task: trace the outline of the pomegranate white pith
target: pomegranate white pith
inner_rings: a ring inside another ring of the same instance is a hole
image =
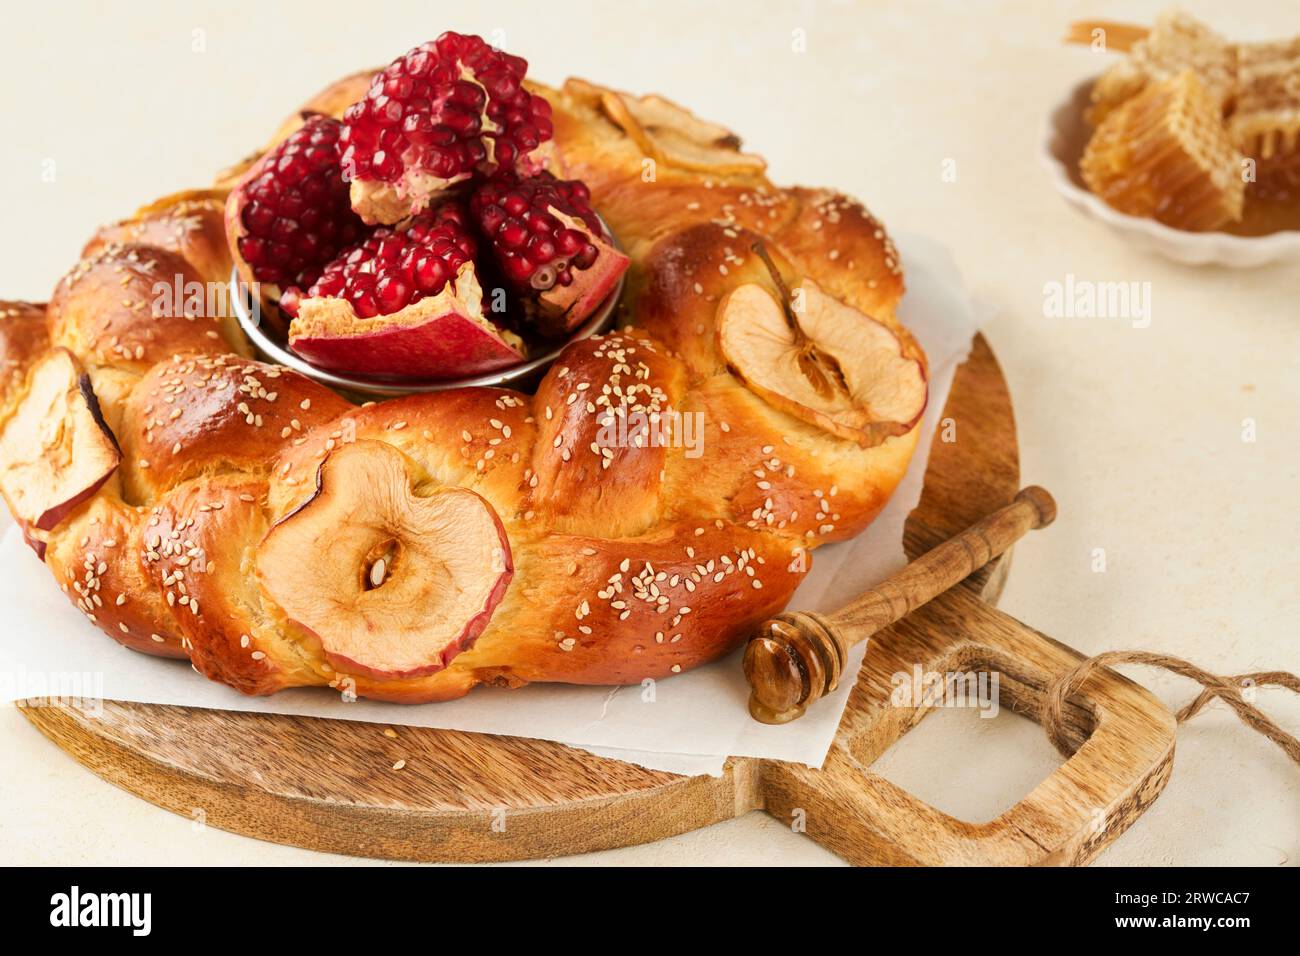
[[[256,565],[261,587],[290,620],[318,641],[327,660],[338,670],[383,678],[412,678],[438,672],[483,631],[513,577],[512,554],[504,528],[490,504],[469,489],[447,486],[424,488],[413,476],[417,466],[398,450],[383,442],[364,440],[338,448],[320,466],[315,496],[277,522],[257,550]]]
[[[26,527],[49,531],[61,522],[74,508],[92,496],[115,471],[122,457],[116,441],[102,416],[88,377],[72,353],[61,348],[49,351],[30,371],[25,395],[0,434],[0,489],[14,514]]]
[[[805,279],[790,297],[799,307],[785,306],[764,286],[750,282],[728,293],[718,305],[718,345],[729,367],[748,387],[770,404],[842,438],[870,447],[911,431],[925,409],[928,392],[926,373],[920,361],[905,354],[901,341],[889,327],[829,296],[812,279]]]

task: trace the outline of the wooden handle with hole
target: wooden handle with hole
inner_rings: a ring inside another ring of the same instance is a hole
[[[837,688],[846,664],[848,650],[955,585],[1005,551],[1030,530],[1050,525],[1057,510],[1052,496],[1039,486],[1022,488],[1013,501],[911,562],[905,568],[834,613],[786,612],[765,622],[749,641],[744,657],[744,670],[751,689],[749,711],[759,722],[779,724],[799,718],[809,705]]]

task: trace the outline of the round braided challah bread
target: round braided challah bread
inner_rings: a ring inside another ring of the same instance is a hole
[[[152,308],[156,282],[224,286],[233,266],[223,218],[225,196],[252,160],[221,175],[215,188],[166,197],[96,234],[45,306],[6,302],[0,324],[0,488],[24,535],[75,605],[106,634],[138,652],[189,659],[198,672],[251,695],[302,685],[328,685],[361,696],[411,703],[455,699],[480,683],[516,686],[533,680],[614,685],[670,676],[723,655],[763,619],[781,611],[810,565],[810,549],[860,532],[880,511],[904,473],[917,439],[919,413],[891,423],[869,410],[926,373],[924,355],[893,314],[904,287],[898,256],[880,224],[857,203],[833,191],[776,187],[733,135],[657,97],[637,98],[572,79],[559,89],[527,86],[550,103],[555,135],[546,165],[558,176],[579,179],[632,262],[614,333],[569,344],[532,395],[496,388],[458,389],[360,405],[287,368],[257,361],[223,304],[197,303],[169,315]],[[807,300],[826,350],[796,347],[764,366],[764,343],[792,334],[764,327],[788,293]],[[609,412],[699,425],[691,441],[608,440]],[[358,74],[321,93],[306,109],[337,117],[368,88],[369,74]],[[843,366],[854,349],[868,358],[862,372]],[[300,126],[295,117],[278,132],[272,147]]]

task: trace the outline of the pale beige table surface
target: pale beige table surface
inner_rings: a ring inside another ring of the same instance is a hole
[[[383,62],[449,27],[482,34],[529,59],[535,76],[552,82],[574,73],[632,90],[659,91],[733,127],[768,160],[777,181],[836,185],[866,201],[893,229],[926,233],[951,247],[973,292],[999,310],[988,329],[1015,396],[1025,479],[1050,487],[1061,505],[1057,524],[1020,545],[1002,606],[1030,624],[1085,651],[1138,647],[1182,655],[1223,674],[1300,664],[1300,262],[1245,273],[1177,266],[1129,249],[1057,198],[1035,158],[1044,114],[1076,81],[1101,69],[1099,55],[1058,44],[1066,22],[1089,16],[1147,22],[1164,4],[1142,0],[1047,2],[728,3],[702,13],[693,2],[638,3],[468,5],[469,15],[447,15],[431,3],[293,4],[271,12],[253,4],[26,4],[8,11],[0,48],[4,134],[0,175],[6,237],[0,263],[0,295],[44,299],[93,228],[160,194],[206,182],[214,169],[247,153],[310,92],[341,73]],[[202,829],[103,783],[43,739],[10,708],[0,708],[0,860],[17,863],[339,863],[340,859]],[[1100,859],[1103,864],[1295,864],[1300,858],[1300,771],[1217,704],[1181,733],[1173,779],[1157,804]],[[971,710],[939,711],[877,765],[892,779],[959,817],[990,819],[1043,777],[1057,760],[1036,726],[1011,715],[980,721]],[[830,863],[834,857],[760,813],[663,843],[561,861],[607,864]],[[1070,274],[1085,280],[1151,282],[1152,322],[1146,329],[1125,320],[1046,318],[1043,287]],[[1183,3],[1242,39],[1300,33],[1300,6],[1276,0]],[[1261,702],[1286,726],[1300,729],[1300,702],[1266,691]],[[1173,706],[1193,693],[1184,682],[1135,671]],[[1246,418],[1256,421],[1256,441],[1241,440]],[[1093,571],[1095,549],[1105,549],[1106,571]]]

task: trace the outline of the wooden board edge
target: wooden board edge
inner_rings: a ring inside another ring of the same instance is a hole
[[[97,776],[136,796],[203,826],[212,826],[236,834],[317,851],[372,858],[420,862],[467,863],[503,862],[580,854],[652,842],[733,818],[759,808],[757,760],[732,758],[721,776],[678,777],[672,783],[631,794],[575,801],[562,808],[509,809],[482,812],[398,810],[354,805],[342,814],[334,803],[263,792],[144,757],[118,742],[91,732],[85,724],[94,719],[65,706],[25,706],[19,701],[18,710],[34,727]]]

